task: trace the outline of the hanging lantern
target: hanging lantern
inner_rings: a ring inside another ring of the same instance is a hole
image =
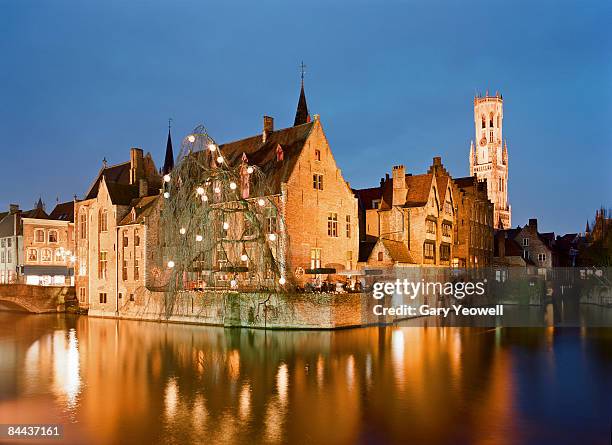
[[[231,190],[235,190],[237,187],[236,183],[235,182],[231,182],[230,184],[230,188]]]
[[[170,197],[170,193],[168,192],[164,192],[163,194],[164,198],[168,199]]]
[[[169,183],[171,180],[171,176],[168,174],[167,174],[163,176],[163,179],[165,183]]]
[[[167,266],[170,270],[171,269],[175,267],[175,265],[174,261],[171,260],[167,262]]]
[[[181,235],[185,235],[186,234],[186,230],[184,227],[179,230],[179,231]]]
[[[197,234],[195,238],[197,242],[201,242],[203,239],[202,235]]]

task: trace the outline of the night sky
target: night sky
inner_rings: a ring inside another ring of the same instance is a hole
[[[172,117],[176,153],[181,139],[196,125],[203,122],[219,143],[239,139],[261,132],[263,114],[274,115],[276,128],[291,126],[299,93],[299,62],[306,62],[306,92],[311,114],[318,112],[343,176],[355,187],[375,186],[392,165],[403,163],[410,173],[425,173],[433,156],[440,156],[453,176],[467,176],[469,144],[474,135],[472,99],[476,91],[500,91],[504,97],[504,134],[509,147],[509,190],[513,226],[524,225],[530,217],[538,217],[540,230],[560,233],[581,231],[600,205],[612,207],[612,1],[483,1],[288,1],[120,1],[0,0],[0,97],[1,165],[0,212],[14,202],[29,209],[41,195],[50,212],[55,202],[83,196],[106,157],[111,164],[129,160],[129,147],[137,146],[151,152],[159,167],[163,161],[168,117]]]

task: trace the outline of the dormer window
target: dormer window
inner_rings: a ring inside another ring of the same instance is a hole
[[[380,199],[375,199],[373,200],[372,201],[372,209],[378,209],[380,207],[381,201]]]

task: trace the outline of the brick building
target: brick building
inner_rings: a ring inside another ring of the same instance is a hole
[[[450,266],[452,262],[455,231],[455,191],[450,177],[443,169],[440,158],[435,158],[431,169],[427,174],[417,175],[406,174],[404,165],[393,166],[392,177],[387,176],[381,180],[380,187],[360,190],[355,190],[360,206],[361,227],[363,231],[360,260],[372,266],[386,266],[391,265],[402,266],[417,265]]]
[[[496,249],[495,264],[501,265],[518,266],[530,266],[540,269],[549,269],[559,265],[559,261],[555,245],[555,236],[553,232],[539,233],[537,219],[529,219],[529,223],[521,228],[520,226],[515,229],[501,230],[496,234],[496,239],[497,245]],[[517,252],[517,245],[520,250],[520,253],[524,261],[524,264],[516,260]]]
[[[33,217],[22,217],[23,250],[23,263],[20,272],[25,278],[26,284],[35,285],[47,285],[70,286],[74,285],[75,242],[74,233],[74,201],[58,204],[47,217],[41,213]]]
[[[119,282],[122,273],[123,249],[121,249],[124,233],[120,231],[120,224],[133,208],[134,204],[139,202],[140,198],[159,195],[161,184],[161,177],[150,154],[144,155],[140,148],[131,148],[129,161],[111,166],[104,165],[86,194],[85,199],[76,203],[74,212],[75,218],[76,252],[76,292],[81,306],[89,309],[91,314],[106,315],[116,314],[119,307]],[[133,279],[136,256],[130,257]],[[141,235],[132,230],[132,245],[136,244],[134,236]],[[141,253],[134,251],[133,256]]]
[[[456,243],[453,267],[471,268],[491,265],[494,247],[494,206],[488,198],[487,189],[487,182],[478,181],[476,177],[465,177],[453,179],[455,191],[457,212],[456,217]]]
[[[285,275],[299,285],[303,285],[314,276],[317,269],[329,269],[337,272],[354,269],[357,265],[359,244],[357,201],[336,162],[319,117],[310,118],[302,85],[293,127],[276,130],[272,117],[264,116],[262,133],[251,137],[220,145],[221,150],[229,164],[238,164],[244,155],[270,177],[270,197],[276,204],[280,212],[279,219],[284,225],[284,230],[279,224],[277,228],[279,240],[284,240],[281,254],[286,265]]]

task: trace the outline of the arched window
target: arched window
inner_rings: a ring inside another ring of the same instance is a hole
[[[492,113],[490,114],[489,127],[493,128],[494,124],[494,114]]]
[[[79,217],[79,227],[80,239],[86,239],[87,237],[87,216],[85,212],[86,211],[82,211]]]
[[[101,209],[99,213],[99,232],[107,232],[108,228],[108,213],[106,209]]]
[[[481,118],[482,122],[482,127],[483,129],[486,128],[486,119],[484,115],[483,114]]]
[[[48,235],[48,242],[51,243],[57,243],[58,241],[58,234],[57,230],[49,230]]]
[[[497,128],[500,128],[500,117],[498,114],[497,119]]]

